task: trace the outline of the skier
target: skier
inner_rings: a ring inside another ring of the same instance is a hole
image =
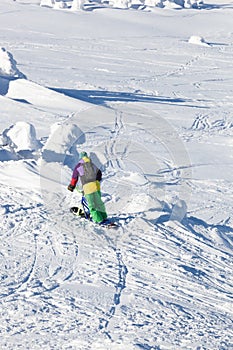
[[[80,152],[80,159],[78,163],[75,167],[73,172],[71,181],[68,188],[72,193],[75,188],[78,181],[80,179],[82,186],[83,192],[88,204],[91,219],[96,223],[103,223],[107,219],[107,215],[105,207],[103,202],[101,198],[100,186],[100,182],[102,178],[102,173],[100,169],[98,169],[88,156],[86,152]]]

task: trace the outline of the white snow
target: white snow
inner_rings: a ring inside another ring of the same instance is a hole
[[[18,70],[16,61],[14,59],[11,53],[6,50],[5,48],[1,47],[0,48],[0,76],[4,76],[14,78],[23,77],[24,75]]]
[[[40,6],[43,6],[54,7],[55,3],[55,0],[41,0],[40,2]]]
[[[85,136],[83,132],[79,128],[76,124],[64,123],[58,123],[51,126],[51,133],[49,137],[44,146],[42,155],[43,159],[49,162],[54,162],[54,161],[58,162],[60,161],[64,163],[64,158],[67,157],[72,156],[72,158],[75,158],[76,162],[79,160],[78,156],[77,147],[81,144],[85,142]]]
[[[0,181],[1,196],[0,265],[0,349],[5,350],[27,349],[68,350],[153,350],[226,350],[233,348],[232,310],[233,224],[233,164],[233,116],[233,59],[232,2],[190,0],[96,1],[0,0]],[[108,213],[120,226],[118,230],[107,230],[72,216],[68,208],[80,203],[80,193],[66,190],[81,151],[87,151],[103,172],[102,194]]]
[[[209,46],[209,44],[205,42],[204,38],[203,38],[199,36],[194,35],[190,37],[188,42],[192,44],[200,45],[205,46]]]
[[[2,133],[9,138],[9,142],[10,142],[12,146],[16,151],[27,150],[32,151],[37,150],[40,148],[40,144],[37,139],[36,137],[36,133],[35,129],[33,125],[25,122],[17,122],[8,129],[10,130],[6,130]]]

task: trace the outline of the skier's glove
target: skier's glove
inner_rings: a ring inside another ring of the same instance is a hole
[[[70,184],[69,183],[68,190],[72,192],[73,192],[75,188],[75,186],[74,186]]]

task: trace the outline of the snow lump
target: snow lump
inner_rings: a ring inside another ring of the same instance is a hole
[[[8,52],[4,47],[0,48],[0,76],[4,77],[19,78],[25,78],[24,74],[23,74],[19,71],[17,67],[17,63],[14,59],[12,54]]]

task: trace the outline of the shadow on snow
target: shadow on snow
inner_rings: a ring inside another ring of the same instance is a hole
[[[187,104],[193,102],[192,100],[180,98],[160,97],[136,92],[130,93],[132,92],[124,92],[97,90],[78,90],[72,89],[52,88],[48,88],[59,93],[61,93],[67,96],[87,102],[99,105],[102,105],[108,102],[137,102],[152,103],[175,104],[180,104],[184,105],[186,102],[188,107],[200,107],[199,105],[195,105]]]

